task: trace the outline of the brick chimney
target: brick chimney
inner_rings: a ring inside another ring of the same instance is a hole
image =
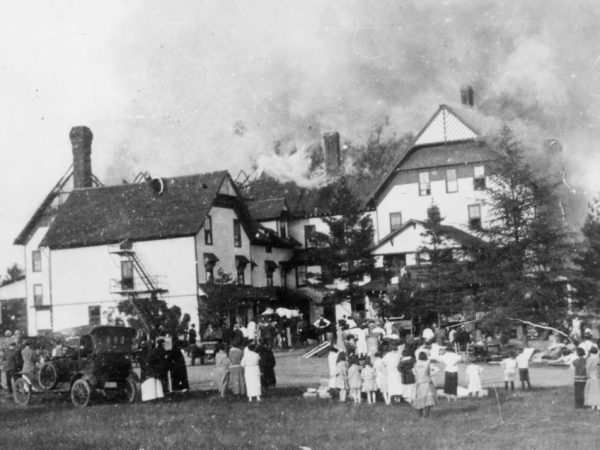
[[[84,126],[78,126],[72,128],[69,136],[71,141],[73,154],[73,180],[75,189],[81,188],[92,187],[91,154],[91,146],[93,135],[90,129]]]
[[[339,175],[341,162],[340,145],[340,136],[338,132],[323,133],[324,145],[324,153],[325,169],[327,177],[334,177]]]
[[[461,103],[466,106],[473,107],[474,105],[474,91],[471,85],[464,85],[460,87],[460,89]]]

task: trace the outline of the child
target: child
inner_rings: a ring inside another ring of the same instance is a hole
[[[514,358],[514,354],[510,353],[508,357],[502,360],[501,365],[503,369],[504,373],[504,377],[505,391],[508,391],[509,383],[510,381],[511,391],[514,391],[514,382],[516,374],[517,364]]]
[[[340,390],[340,396],[339,401],[345,402],[348,388],[349,390],[348,377],[348,367],[346,359],[346,352],[339,352],[337,360],[336,369],[336,383],[335,387]]]
[[[409,348],[405,348],[402,354],[403,355],[399,363],[398,370],[400,371],[402,382],[402,396],[404,400],[409,403],[413,403],[415,396],[415,378],[413,370],[415,362],[412,356],[412,352]]]
[[[481,367],[476,365],[470,362],[466,369],[466,375],[468,379],[468,392],[469,396],[474,395],[478,397],[482,389],[482,385],[480,375],[483,371]]]
[[[387,405],[389,402],[389,396],[387,388],[387,375],[386,371],[385,362],[383,361],[381,353],[377,352],[375,355],[375,360],[373,366],[376,372],[376,380],[378,389],[382,395],[385,402]]]
[[[348,378],[348,382],[351,395],[355,403],[361,403],[361,388],[362,384],[361,377],[361,372],[358,357],[353,355],[349,359]]]
[[[523,352],[519,354],[516,358],[516,360],[522,389],[524,390],[527,384],[527,390],[531,390],[531,385],[529,377],[529,370],[528,372],[529,364],[529,360],[531,353],[527,349],[523,349]]]
[[[577,348],[577,358],[572,363],[575,372],[574,375],[574,392],[575,408],[584,408],[584,397],[585,387],[587,379],[587,375],[585,354],[585,350],[582,348]]]
[[[415,383],[416,387],[415,392],[415,399],[413,403],[413,407],[418,410],[420,416],[428,417],[430,412],[431,406],[437,405],[437,399],[436,390],[431,378],[435,374],[440,370],[436,366],[430,365],[426,352],[420,352],[417,357],[417,361],[413,370],[415,377]]]
[[[361,370],[362,388],[362,392],[365,392],[367,395],[367,400],[369,404],[375,404],[375,395],[377,388],[376,378],[376,374],[375,370],[372,365],[371,361],[368,356],[365,361],[365,367]]]

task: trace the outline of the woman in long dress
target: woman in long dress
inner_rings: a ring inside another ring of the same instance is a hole
[[[244,356],[241,361],[241,365],[244,369],[244,375],[249,402],[251,402],[253,397],[255,397],[257,401],[261,401],[261,382],[259,362],[260,362],[260,357],[256,350],[256,345],[252,342],[247,348]]]
[[[415,396],[415,378],[413,370],[415,362],[412,356],[412,352],[406,347],[402,353],[402,357],[399,364],[399,369],[401,374],[402,384],[402,396],[405,401],[409,403],[413,403]]]
[[[231,347],[229,354],[229,373],[228,386],[234,395],[239,396],[246,395],[246,386],[244,376],[244,368],[241,364],[243,353],[241,349],[236,347]]]
[[[436,366],[430,365],[426,352],[420,352],[414,368],[415,380],[415,399],[412,406],[419,411],[419,415],[422,416],[422,415],[428,418],[431,406],[437,405],[437,399],[436,390],[431,377],[440,370]]]
[[[229,368],[230,364],[227,354],[225,351],[226,346],[222,343],[219,343],[217,347],[217,352],[215,356],[215,382],[221,397],[225,397],[227,385],[228,385],[229,372]]]
[[[598,347],[591,347],[589,356],[586,362],[586,371],[588,376],[585,387],[584,396],[584,405],[589,406],[593,409],[600,409],[600,387],[599,374],[600,360],[598,354]]]
[[[389,404],[389,397],[387,387],[387,375],[385,363],[382,358],[381,354],[378,351],[375,355],[375,360],[373,364],[376,374],[376,381],[377,387],[383,397],[386,404]]]
[[[391,349],[383,358],[386,368],[386,377],[389,400],[386,404],[398,401],[403,392],[401,376],[398,367],[401,358],[401,354],[398,350],[398,343],[391,343]]]

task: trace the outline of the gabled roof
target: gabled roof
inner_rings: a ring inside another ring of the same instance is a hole
[[[367,204],[372,206],[376,198],[390,182],[398,170],[409,170],[486,161],[497,159],[501,157],[481,140],[478,131],[469,124],[452,108],[446,105],[442,104],[423,128],[414,139],[411,147],[406,151],[401,153],[395,163],[367,198]],[[475,114],[470,114],[475,118]]]
[[[278,219],[289,210],[285,197],[280,197],[278,198],[274,198],[262,200],[251,201],[245,202],[253,219],[259,221]]]
[[[413,147],[424,145],[439,144],[446,144],[452,142],[457,142],[477,139],[479,135],[477,131],[456,114],[449,106],[442,104],[436,112],[415,138]]]
[[[458,228],[448,225],[440,225],[440,232],[447,238],[452,240],[462,247],[471,248],[476,248],[484,245],[484,241],[480,238]],[[418,225],[424,228],[426,227],[426,222],[415,219],[409,219],[400,227],[392,231],[381,239],[380,241],[370,246],[368,250],[372,251],[388,242],[408,228],[410,226],[414,226]]]
[[[231,178],[226,170],[204,174],[163,179],[164,191],[159,195],[150,183],[131,184],[74,190],[59,211],[48,231],[41,245],[53,248],[63,248],[98,245],[120,242],[126,239],[133,240],[143,240],[194,235],[200,230],[223,182]]]

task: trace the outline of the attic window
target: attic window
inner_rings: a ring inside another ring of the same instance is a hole
[[[150,184],[154,193],[158,196],[162,195],[164,193],[166,184],[165,184],[163,179],[161,178],[153,178],[150,182]]]
[[[236,247],[240,247],[242,246],[242,242],[241,229],[240,221],[234,218],[233,222],[233,226],[234,246]]]
[[[207,245],[211,245],[213,244],[212,225],[212,219],[210,215],[208,215],[205,220],[204,224],[205,240],[205,244]]]

